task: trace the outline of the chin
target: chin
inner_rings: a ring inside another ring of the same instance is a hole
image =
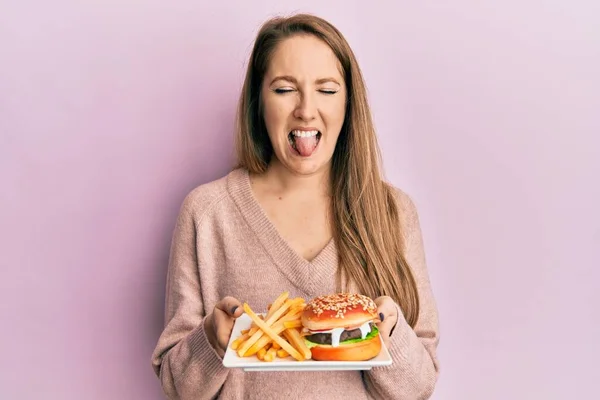
[[[324,162],[320,162],[316,160],[288,160],[286,167],[295,174],[307,176],[316,174],[325,170],[325,168],[329,166],[329,164]]]
[[[308,303],[301,317],[304,338],[312,353],[312,359],[320,361],[363,361],[372,359],[380,353],[382,345],[380,335],[375,323],[379,321],[376,304],[369,297],[357,294],[341,293],[337,294],[316,297]]]
[[[296,174],[301,175],[311,175],[323,172],[328,171],[331,166],[332,157],[328,157],[322,152],[318,152],[308,157],[303,157],[299,155],[290,149],[285,154],[283,163],[287,169]]]

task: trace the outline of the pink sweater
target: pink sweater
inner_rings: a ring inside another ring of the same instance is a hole
[[[335,292],[334,276],[337,266],[337,250],[332,240],[311,263],[306,261],[291,249],[268,219],[252,193],[248,173],[239,168],[219,180],[197,187],[184,200],[174,231],[167,280],[165,326],[152,356],[152,363],[168,399],[351,399],[428,399],[433,391],[438,375],[436,352],[438,341],[438,316],[427,273],[421,233],[415,206],[406,194],[398,190],[398,200],[403,219],[408,261],[414,271],[420,296],[421,310],[418,323],[413,331],[401,315],[390,340],[389,350],[393,360],[393,365],[365,371],[289,372],[247,372],[223,367],[222,360],[210,345],[203,327],[203,319],[222,297],[231,296],[246,302],[255,310],[266,310],[267,304],[284,291],[289,291],[291,297],[309,298]]]

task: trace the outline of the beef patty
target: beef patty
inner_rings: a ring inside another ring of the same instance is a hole
[[[316,333],[311,335],[306,336],[306,339],[314,343],[321,344],[325,344],[332,345],[332,340],[331,333]],[[360,329],[356,329],[352,330],[344,330],[340,337],[340,342],[347,340],[360,338],[362,337]]]

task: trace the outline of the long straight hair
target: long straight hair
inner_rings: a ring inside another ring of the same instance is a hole
[[[415,327],[419,313],[419,301],[415,279],[405,257],[399,211],[395,198],[393,187],[384,182],[381,171],[381,158],[367,98],[366,90],[362,75],[354,54],[342,34],[326,20],[309,14],[297,14],[288,18],[276,17],[266,22],[259,31],[250,57],[238,107],[236,146],[238,166],[258,174],[265,172],[274,153],[263,119],[260,94],[263,80],[273,53],[279,43],[292,36],[304,34],[313,35],[327,44],[333,51],[340,63],[348,95],[345,119],[332,158],[331,185],[332,190],[333,238],[338,248],[339,264],[337,275],[338,290],[345,290],[349,282],[354,283],[361,292],[373,298],[385,295],[390,296],[400,306],[409,325]]]

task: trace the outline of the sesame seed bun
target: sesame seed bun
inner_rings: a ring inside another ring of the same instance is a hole
[[[368,339],[346,344],[342,343],[337,347],[334,347],[330,345],[318,345],[311,348],[311,359],[319,361],[364,361],[369,360],[377,356],[381,350],[381,341],[380,336],[378,333],[377,335]]]
[[[367,322],[378,318],[377,313],[377,308],[373,300],[366,296],[358,294],[342,293],[316,297],[307,303],[302,315],[301,320],[304,327],[312,331],[327,330],[335,328],[350,328],[357,327]]]

